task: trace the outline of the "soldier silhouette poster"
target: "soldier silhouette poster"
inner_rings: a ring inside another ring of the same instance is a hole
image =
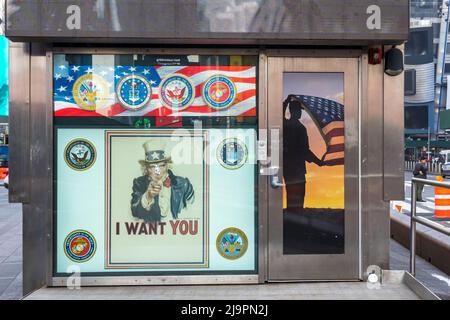
[[[281,107],[283,118],[283,176],[285,184],[283,195],[283,220],[284,254],[344,254],[344,227],[345,223],[344,208],[344,191],[345,137],[344,107],[345,103],[344,92],[344,75],[340,73],[284,73],[283,88],[284,99]]]
[[[206,132],[157,130],[144,131],[106,131],[106,153],[107,157],[106,176],[106,269],[176,269],[208,268],[208,192],[208,178]]]

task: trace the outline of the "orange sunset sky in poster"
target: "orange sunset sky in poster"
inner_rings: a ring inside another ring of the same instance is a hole
[[[306,167],[307,171],[306,180],[305,208],[323,208],[344,209],[344,165],[319,167],[315,164],[306,162]],[[316,96],[332,100],[344,104],[344,85],[343,74],[337,73],[286,73],[284,79],[284,100],[290,94],[296,94]],[[320,160],[326,151],[326,144],[317,126],[306,112],[303,111],[301,121],[308,131],[310,149]],[[286,205],[285,193],[284,195],[284,205]]]

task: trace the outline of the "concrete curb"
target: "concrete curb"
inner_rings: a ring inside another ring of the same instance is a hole
[[[450,274],[450,237],[446,236],[424,226],[417,224],[416,241],[416,253],[421,257],[447,274]],[[391,238],[394,239],[406,248],[410,248],[410,217],[405,214],[395,214],[391,213]]]

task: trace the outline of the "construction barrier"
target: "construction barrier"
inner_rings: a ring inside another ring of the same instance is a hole
[[[9,170],[8,172],[8,168],[0,168],[0,180],[1,180],[5,179],[8,174]]]
[[[439,187],[435,187],[435,218],[450,218],[450,189]],[[443,177],[441,176],[437,176],[435,180],[443,182]]]

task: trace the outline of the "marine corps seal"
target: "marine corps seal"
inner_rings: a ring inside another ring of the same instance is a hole
[[[231,79],[223,75],[214,75],[207,80],[204,85],[203,90],[203,99],[208,105],[214,109],[221,110],[225,109],[229,107],[234,103],[236,96],[237,91],[235,85]]]
[[[64,250],[67,257],[72,261],[81,263],[89,260],[95,254],[97,245],[96,246],[96,241],[93,235],[87,231],[83,230],[75,230],[66,237],[64,241]]]

